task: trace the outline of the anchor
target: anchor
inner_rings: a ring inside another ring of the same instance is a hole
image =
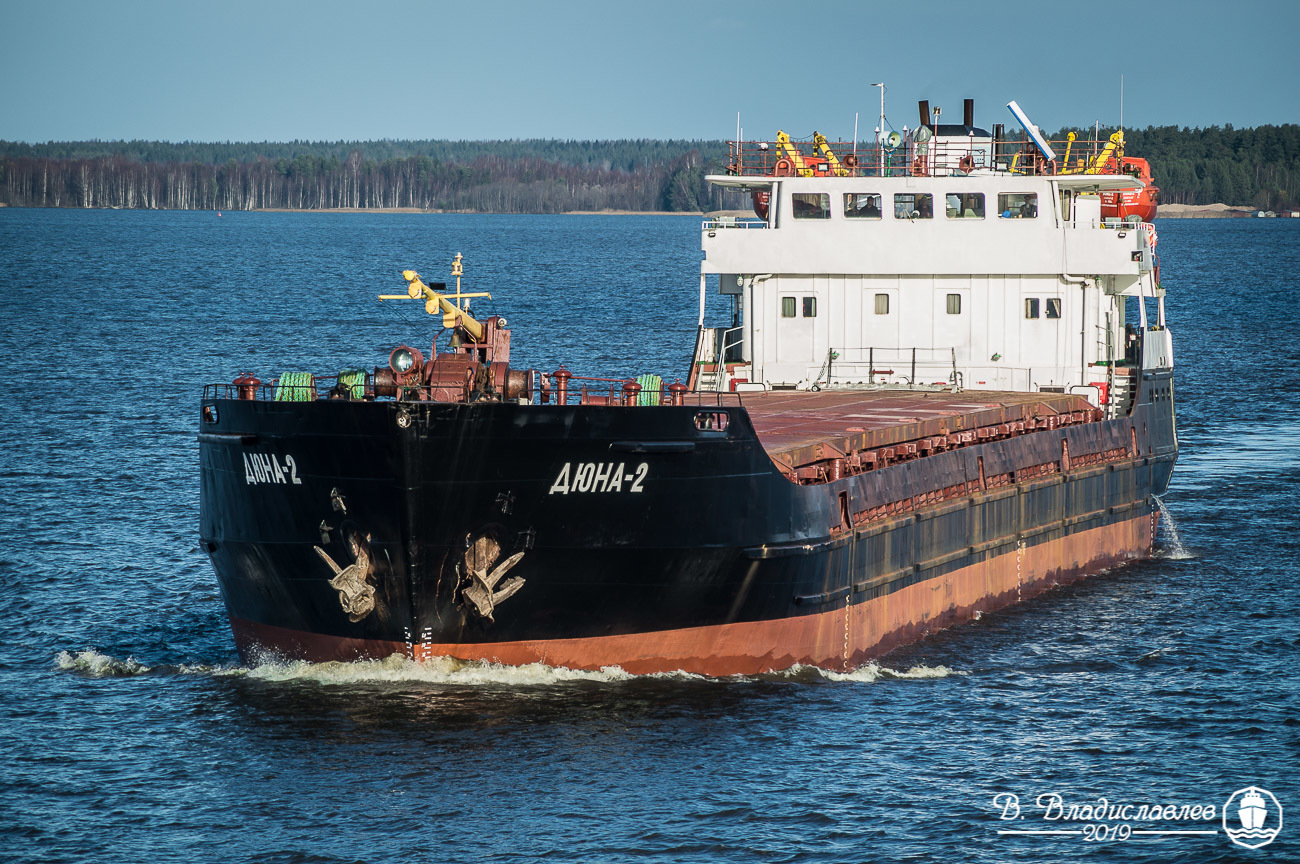
[[[494,621],[495,607],[515,594],[524,586],[525,580],[517,575],[502,582],[503,577],[524,557],[525,552],[520,551],[499,562],[500,545],[489,536],[481,536],[470,546],[465,555],[465,566],[469,576],[469,584],[462,590],[462,595],[480,617],[488,621]]]
[[[340,605],[352,623],[360,622],[375,609],[375,588],[366,581],[370,568],[370,557],[365,543],[361,542],[356,531],[348,531],[348,541],[355,562],[344,568],[339,566],[321,546],[314,546],[315,550],[336,575],[330,581],[330,585],[338,592]]]

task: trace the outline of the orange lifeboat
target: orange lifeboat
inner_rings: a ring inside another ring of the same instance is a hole
[[[1123,218],[1133,215],[1140,217],[1142,221],[1152,222],[1155,218],[1159,200],[1159,189],[1153,185],[1149,165],[1146,159],[1133,157],[1120,157],[1120,171],[1142,180],[1145,185],[1141,188],[1101,193],[1102,217],[1116,217]]]

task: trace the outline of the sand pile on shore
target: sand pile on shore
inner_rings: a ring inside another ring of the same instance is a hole
[[[1157,218],[1228,218],[1254,212],[1251,207],[1232,206],[1221,203],[1206,205],[1166,204],[1160,204],[1157,211]]]

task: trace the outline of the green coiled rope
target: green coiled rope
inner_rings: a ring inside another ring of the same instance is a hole
[[[311,373],[301,372],[288,372],[282,374],[277,380],[274,397],[274,401],[314,401],[317,397],[314,377]]]
[[[658,406],[661,402],[662,377],[651,374],[640,375],[636,380],[642,389],[638,395],[638,406]]]
[[[347,369],[341,371],[338,376],[338,382],[340,389],[347,393],[350,399],[363,399],[365,395],[366,373],[364,369]]]

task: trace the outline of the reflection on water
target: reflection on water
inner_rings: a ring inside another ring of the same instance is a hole
[[[1260,424],[1235,426],[1209,434],[1180,440],[1181,448],[1175,478],[1193,483],[1215,476],[1249,473],[1278,473],[1300,469],[1300,427],[1290,424]]]

